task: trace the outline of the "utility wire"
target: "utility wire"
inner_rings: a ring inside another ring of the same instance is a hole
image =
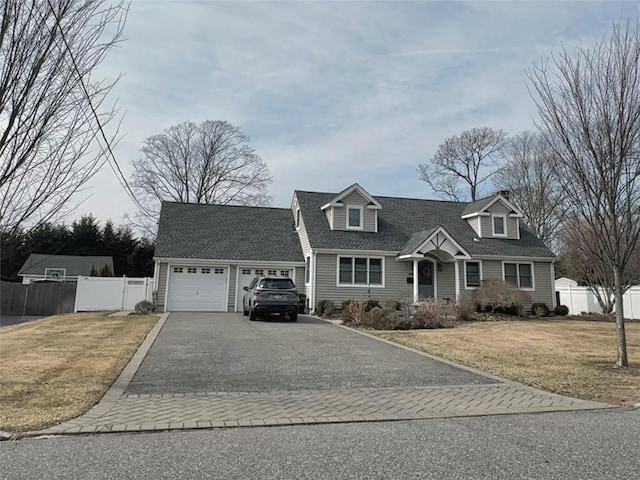
[[[60,32],[61,36],[71,60],[74,69],[78,76],[78,80],[87,99],[90,108],[108,152],[107,161],[122,187],[131,199],[141,211],[150,216],[150,213],[140,202],[131,188],[119,165],[110,145],[99,118],[98,114],[93,105],[91,97],[87,89],[76,61],[73,53],[67,40],[59,18],[50,0],[46,0],[49,6],[56,22],[56,26]]]

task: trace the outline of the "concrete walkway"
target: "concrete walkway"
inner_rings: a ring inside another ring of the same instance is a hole
[[[327,323],[322,324],[324,334],[344,338],[357,349],[365,347],[371,351],[393,349],[392,355],[403,355],[408,369],[415,364],[428,368],[434,362],[433,368],[452,372],[453,378],[465,379],[463,384],[454,384],[439,377],[421,377],[434,380],[428,385],[413,384],[406,379],[398,385],[351,385],[321,384],[319,388],[297,389],[270,390],[265,388],[255,388],[251,391],[229,391],[221,375],[212,377],[223,389],[178,392],[168,387],[164,392],[141,393],[136,390],[149,390],[147,382],[153,373],[153,352],[147,355],[163,326],[169,334],[172,326],[178,329],[179,323],[186,321],[185,314],[178,314],[167,323],[167,315],[163,316],[119,378],[99,403],[87,413],[73,420],[37,433],[48,434],[91,433],[255,426],[402,420],[597,409],[610,407],[604,404],[570,398],[541,391],[448,362],[435,362],[432,357]],[[244,331],[243,317],[238,316],[218,317],[236,323],[228,328]],[[293,337],[304,344],[304,323]],[[282,328],[265,323],[254,328],[272,331]],[[134,388],[136,371],[141,375],[143,388]],[[230,342],[232,338],[221,336],[221,343]],[[315,320],[308,323],[315,329],[319,324]],[[219,366],[208,364],[207,368],[214,370]],[[263,386],[273,385],[273,381],[266,381]]]

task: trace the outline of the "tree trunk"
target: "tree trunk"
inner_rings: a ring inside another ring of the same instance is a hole
[[[621,367],[628,367],[628,361],[626,339],[625,324],[623,306],[623,301],[622,282],[620,269],[616,267],[614,271],[615,294],[616,316],[617,340],[618,354],[617,365]]]

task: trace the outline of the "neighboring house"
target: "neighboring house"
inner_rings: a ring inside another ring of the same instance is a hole
[[[46,280],[77,281],[78,276],[90,276],[93,267],[98,271],[106,265],[113,273],[113,262],[112,257],[104,256],[82,256],[60,255],[38,254],[31,254],[20,270],[18,275],[22,277],[22,284],[28,284],[35,280]]]
[[[222,311],[241,311],[242,290],[257,274],[290,276],[307,297],[312,308],[321,300],[331,300],[337,304],[350,299],[389,299],[433,297],[454,302],[473,293],[484,279],[499,279],[512,282],[530,294],[533,302],[542,302],[555,307],[554,282],[554,256],[545,245],[519,222],[523,214],[501,194],[470,203],[372,196],[356,183],[338,194],[294,191],[291,209],[191,204],[163,202],[156,248],[154,285],[158,285],[156,303],[163,310]]]

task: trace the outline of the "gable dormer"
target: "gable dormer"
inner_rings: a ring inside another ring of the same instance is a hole
[[[463,212],[462,216],[474,230],[479,238],[489,238],[520,239],[520,234],[519,221],[523,216],[522,212],[514,205],[509,200],[509,195],[507,191],[502,191],[493,196],[473,202],[469,203]]]
[[[382,205],[364,189],[356,183],[341,192],[328,203],[321,207],[325,214],[331,229],[336,230],[373,232],[378,232],[378,211],[382,209]]]

